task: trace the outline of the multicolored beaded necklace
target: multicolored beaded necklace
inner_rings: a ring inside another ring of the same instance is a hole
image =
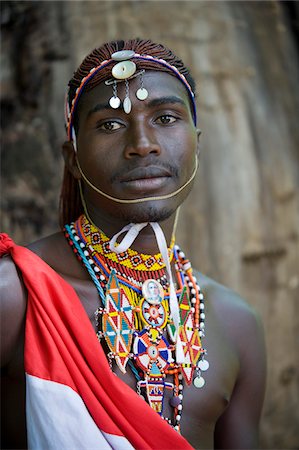
[[[77,221],[64,227],[65,235],[75,254],[88,271],[98,291],[101,303],[95,314],[98,328],[97,335],[100,340],[104,339],[109,349],[107,356],[112,369],[114,361],[124,374],[127,366],[132,370],[137,382],[137,392],[147,400],[150,406],[179,432],[182,413],[183,387],[185,381],[188,386],[193,382],[195,387],[200,388],[206,383],[201,373],[209,368],[209,364],[205,357],[206,351],[202,346],[201,339],[204,335],[205,326],[204,297],[193,274],[190,262],[186,259],[184,254],[173,241],[168,249],[169,257],[174,263],[177,279],[176,293],[179,305],[180,317],[179,335],[183,346],[184,356],[184,363],[178,364],[173,357],[176,338],[176,329],[172,320],[168,304],[169,294],[168,289],[169,285],[165,272],[165,265],[160,254],[154,255],[140,254],[131,249],[119,254],[111,251],[108,237],[88,220],[84,214]],[[170,404],[173,408],[173,420],[163,416],[163,408],[167,392],[170,392]],[[173,382],[166,380],[169,375],[173,375]]]

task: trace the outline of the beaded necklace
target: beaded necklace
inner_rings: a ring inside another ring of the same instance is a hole
[[[76,256],[88,271],[99,293],[100,305],[95,313],[98,337],[100,341],[104,339],[109,349],[107,356],[112,370],[114,361],[124,374],[127,365],[135,375],[137,391],[161,417],[179,431],[183,407],[183,386],[192,384],[199,389],[206,383],[201,373],[209,368],[209,363],[205,358],[206,350],[202,347],[201,340],[204,336],[205,326],[204,299],[197,281],[192,272],[191,264],[177,245],[172,242],[168,250],[170,259],[174,264],[177,280],[176,293],[179,305],[180,317],[179,335],[182,342],[184,353],[184,363],[178,364],[173,357],[176,338],[176,329],[172,320],[168,303],[169,295],[167,278],[165,274],[165,265],[160,254],[154,255],[140,254],[131,249],[119,254],[111,251],[108,237],[88,220],[84,214],[76,222],[65,226],[64,233]],[[166,418],[163,414],[165,398],[170,394],[169,402],[173,409],[173,418]],[[167,381],[171,375],[174,381]]]

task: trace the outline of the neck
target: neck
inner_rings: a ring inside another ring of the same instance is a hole
[[[110,239],[131,221],[125,221],[121,219],[109,216],[104,212],[89,205],[87,209],[88,212],[87,216],[97,228],[101,229]],[[151,254],[159,253],[159,249],[157,243],[155,235],[151,226],[149,225],[142,229],[132,245],[132,249],[133,249],[140,253]],[[175,212],[167,219],[159,223],[163,231],[168,247],[170,244],[173,233],[175,221]],[[117,240],[120,241],[122,236]]]

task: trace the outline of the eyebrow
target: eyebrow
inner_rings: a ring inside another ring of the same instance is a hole
[[[180,97],[174,96],[167,96],[163,97],[160,97],[152,100],[148,102],[148,106],[150,107],[161,106],[167,104],[180,104],[184,106],[186,106],[186,104]]]
[[[88,117],[92,114],[100,111],[107,110],[111,110],[111,106],[107,103],[102,103],[95,105],[95,107],[91,109],[88,113]]]
[[[148,102],[148,107],[152,107],[161,106],[167,104],[179,104],[185,106],[186,106],[186,104],[180,97],[174,96],[167,96],[163,97],[160,97],[152,100]],[[111,110],[111,106],[107,103],[99,103],[93,108],[88,112],[88,117],[94,113],[105,110]]]

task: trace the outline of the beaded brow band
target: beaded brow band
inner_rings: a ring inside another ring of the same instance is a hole
[[[82,79],[80,86],[76,90],[75,96],[72,101],[71,108],[69,110],[69,93],[67,94],[65,104],[65,118],[68,138],[71,141],[73,137],[72,134],[74,117],[78,102],[87,83],[102,69],[111,64],[117,61],[110,59],[102,61],[100,65],[95,67],[91,69],[89,74]],[[133,59],[145,60],[150,60],[155,62],[167,68],[174,73],[175,76],[184,84],[187,89],[191,101],[192,107],[192,113],[194,123],[196,126],[197,118],[195,100],[195,96],[189,84],[184,75],[180,73],[176,67],[171,65],[162,59],[155,58],[149,55],[140,55],[135,53]]]

